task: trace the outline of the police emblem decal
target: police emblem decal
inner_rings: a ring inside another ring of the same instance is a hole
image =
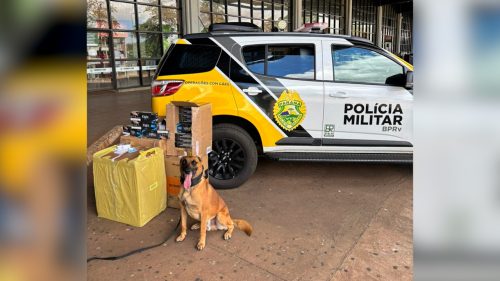
[[[305,117],[306,113],[306,107],[304,101],[300,97],[297,91],[291,90],[284,90],[274,105],[273,112],[274,118],[279,125],[279,126],[288,131],[291,131],[298,127]]]

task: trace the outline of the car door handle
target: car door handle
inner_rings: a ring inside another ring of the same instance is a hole
[[[338,98],[348,98],[349,96],[348,97],[347,93],[343,92],[332,92],[328,95],[331,97]]]
[[[262,90],[261,90],[256,87],[250,87],[246,89],[243,89],[243,92],[248,94],[248,95],[252,96],[259,95],[257,94],[262,93]]]

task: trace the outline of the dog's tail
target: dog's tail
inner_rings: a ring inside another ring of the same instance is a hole
[[[251,236],[253,229],[251,225],[245,220],[241,219],[233,219],[233,222],[237,228],[243,231],[249,236]]]

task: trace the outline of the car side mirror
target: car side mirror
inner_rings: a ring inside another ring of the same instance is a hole
[[[413,71],[407,71],[406,76],[406,81],[405,88],[408,89],[413,89]]]

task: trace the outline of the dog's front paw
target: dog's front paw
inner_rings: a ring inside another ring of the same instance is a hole
[[[197,249],[201,251],[202,250],[203,250],[205,246],[205,242],[201,241],[199,241],[197,245]]]
[[[184,240],[186,236],[186,235],[187,234],[183,233],[181,234],[176,238],[176,242],[180,242],[184,241]]]
[[[224,235],[224,239],[227,240],[231,239],[232,235],[229,231],[226,231]]]

